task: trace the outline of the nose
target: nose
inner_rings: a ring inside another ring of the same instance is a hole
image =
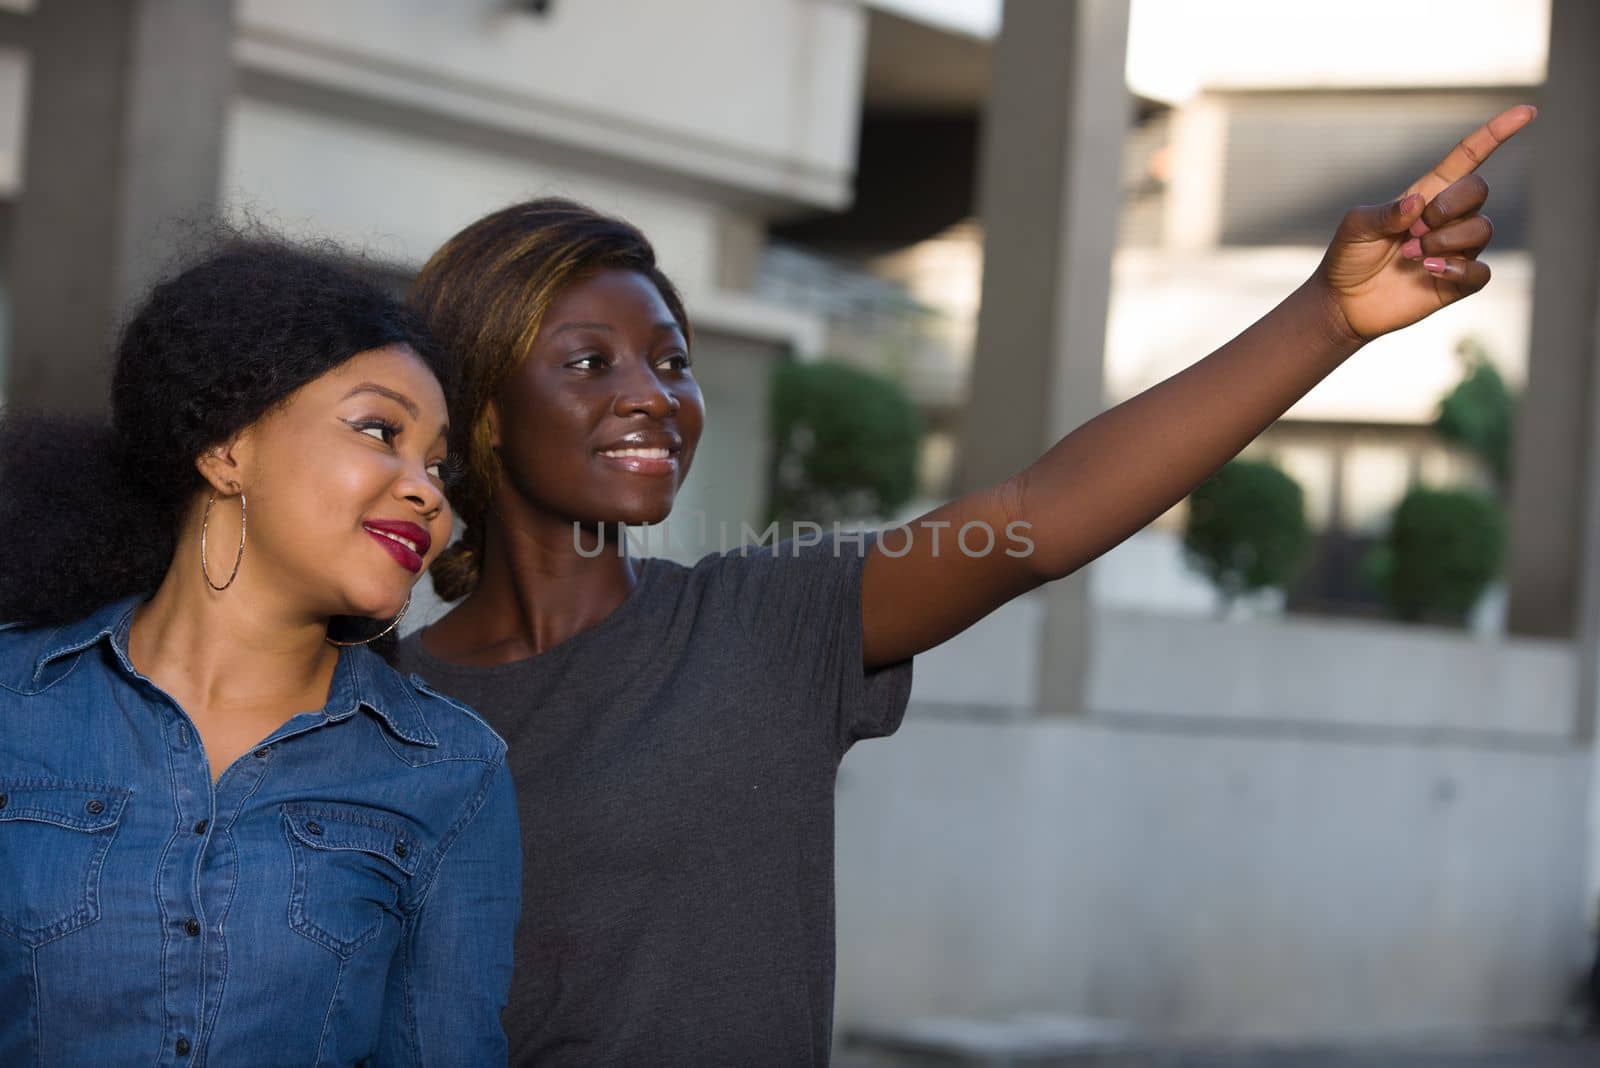
[[[620,416],[642,414],[654,419],[663,419],[676,413],[681,405],[674,392],[665,387],[648,362],[642,360],[633,364],[630,372],[618,381],[618,389],[614,401],[614,413]]]
[[[409,469],[395,484],[395,495],[412,505],[421,516],[431,521],[448,506],[446,497],[433,480],[427,476],[426,469]]]

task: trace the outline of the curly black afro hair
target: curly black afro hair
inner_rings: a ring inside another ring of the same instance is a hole
[[[9,411],[0,422],[0,525],[11,544],[0,570],[0,621],[53,624],[79,618],[120,597],[154,591],[170,566],[184,508],[206,486],[194,462],[208,448],[229,439],[311,381],[361,352],[391,344],[409,345],[453,396],[450,366],[410,312],[378,286],[354,274],[345,256],[330,246],[300,249],[273,238],[232,236],[212,241],[212,252],[157,287],[124,328],[116,350],[108,421]]]

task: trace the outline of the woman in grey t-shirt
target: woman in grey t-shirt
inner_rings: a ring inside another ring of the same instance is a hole
[[[644,237],[630,225],[567,201],[536,200],[489,215],[450,240],[422,271],[412,299],[461,365],[463,384],[451,421],[467,473],[451,494],[467,532],[432,569],[439,593],[460,604],[397,651],[400,665],[476,707],[509,742],[524,838],[524,903],[507,1025],[513,1063],[598,1066],[819,1065],[828,1062],[833,984],[833,785],[839,759],[855,740],[893,732],[908,700],[911,657],[960,632],[1015,596],[1074,571],[1176,503],[1368,340],[1416,321],[1485,285],[1489,270],[1476,258],[1491,236],[1477,164],[1533,117],[1532,108],[1512,108],[1469,136],[1395,202],[1347,212],[1318,271],[1262,319],[1193,367],[1085,424],[1007,482],[953,502],[871,544],[841,538],[711,555],[690,568],[616,553],[616,525],[660,523],[667,515],[701,438],[705,410],[692,371],[690,319]]]

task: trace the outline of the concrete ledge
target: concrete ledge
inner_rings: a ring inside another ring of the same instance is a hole
[[[1573,642],[1552,640],[1481,638],[1442,628],[1292,617],[1269,621],[1221,621],[1113,611],[1098,612],[1088,704],[1095,711],[1344,724],[1505,732],[1555,738],[1573,738],[1578,723],[1577,655]]]
[[[1572,741],[1578,734],[1578,658],[1576,644],[1567,640],[1481,637],[1442,628],[1376,622],[1289,617],[1262,621],[1225,620],[1101,608],[1094,610],[1087,702],[1091,718],[1107,716],[1186,723],[1289,724],[1313,728],[1354,728],[1560,742]],[[1044,601],[1031,594],[1012,602],[949,642],[918,657],[912,702],[927,709],[975,709],[974,719],[1000,720],[1052,713],[1040,705],[1039,677],[1044,657]]]

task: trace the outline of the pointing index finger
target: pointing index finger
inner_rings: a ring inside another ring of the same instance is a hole
[[[1502,112],[1465,137],[1413,188],[1421,189],[1429,198],[1455,181],[1473,172],[1498,148],[1536,117],[1537,109],[1530,105],[1517,105]]]

